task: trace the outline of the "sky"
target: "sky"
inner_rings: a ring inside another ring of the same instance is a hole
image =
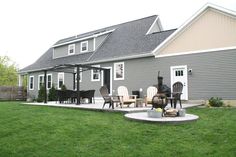
[[[164,30],[178,28],[182,24],[208,2],[212,3],[231,10],[236,11],[236,0],[83,0],[85,1],[79,0],[0,0],[0,56],[9,56],[19,69],[23,68],[33,63],[55,43],[59,40],[65,38],[87,32],[105,27],[154,15],[159,15]]]

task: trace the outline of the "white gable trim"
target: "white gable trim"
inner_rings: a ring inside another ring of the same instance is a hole
[[[155,58],[168,57],[175,56],[184,55],[193,54],[202,53],[211,52],[215,52],[227,50],[231,50],[236,49],[236,46],[232,47],[226,47],[222,48],[210,49],[200,50],[194,51],[182,52],[170,54],[163,55],[159,55],[155,56]]]
[[[228,16],[236,18],[236,12],[232,11],[216,5],[209,3],[208,3],[205,5],[199,10],[191,17],[186,21],[172,34],[158,46],[151,52],[155,55],[158,55],[159,51],[164,48],[172,41],[182,32],[192,23],[196,20],[203,14],[208,10],[206,9],[212,9],[225,14]]]
[[[159,16],[156,17],[158,18],[156,18],[147,32],[146,35],[150,34],[151,31],[155,25],[156,24],[157,24],[161,32],[162,30],[163,32],[163,28],[160,21]]]

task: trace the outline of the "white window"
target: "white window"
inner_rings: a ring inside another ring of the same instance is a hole
[[[38,78],[38,90],[40,90],[40,87],[43,86],[44,86],[44,75],[39,75]]]
[[[64,83],[64,73],[58,73],[58,89],[61,89],[61,87]]]
[[[76,54],[75,53],[75,44],[72,44],[68,45],[68,55]]]
[[[92,69],[91,72],[91,81],[100,81],[100,70],[94,69]],[[100,65],[95,65],[92,67],[100,67]]]
[[[47,74],[47,89],[51,89],[52,87],[52,74]]]
[[[29,90],[34,90],[34,76],[30,76],[29,79]]]
[[[83,41],[85,42],[81,42],[80,48],[81,46],[81,52],[87,52],[88,50],[88,41]]]
[[[117,62],[119,63],[114,63],[114,80],[124,80],[124,62]]]

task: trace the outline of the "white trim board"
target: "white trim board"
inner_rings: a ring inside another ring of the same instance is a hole
[[[155,56],[155,58],[168,57],[175,56],[184,55],[195,54],[202,53],[213,52],[224,51],[228,50],[232,50],[236,49],[236,46],[232,47],[228,47],[220,48],[213,49],[199,50],[193,51],[181,52],[169,54],[159,55]]]

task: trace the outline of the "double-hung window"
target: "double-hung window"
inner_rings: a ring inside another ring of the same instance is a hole
[[[87,52],[88,50],[88,41],[83,41],[85,42],[81,42],[80,46],[81,48],[81,52]]]
[[[34,76],[30,76],[29,79],[29,90],[34,90]]]
[[[40,87],[44,85],[44,75],[39,75],[38,78],[38,90],[40,90]]]
[[[75,44],[72,44],[68,45],[68,55],[76,54],[75,53]]]
[[[52,74],[47,74],[47,89],[51,89],[52,85]]]
[[[92,69],[91,72],[91,81],[100,81],[100,70],[96,69]],[[100,67],[100,65],[94,65],[94,67]]]
[[[61,89],[61,87],[64,83],[64,73],[58,73],[58,89]]]
[[[124,62],[117,62],[119,63],[114,63],[114,80],[124,80]]]

